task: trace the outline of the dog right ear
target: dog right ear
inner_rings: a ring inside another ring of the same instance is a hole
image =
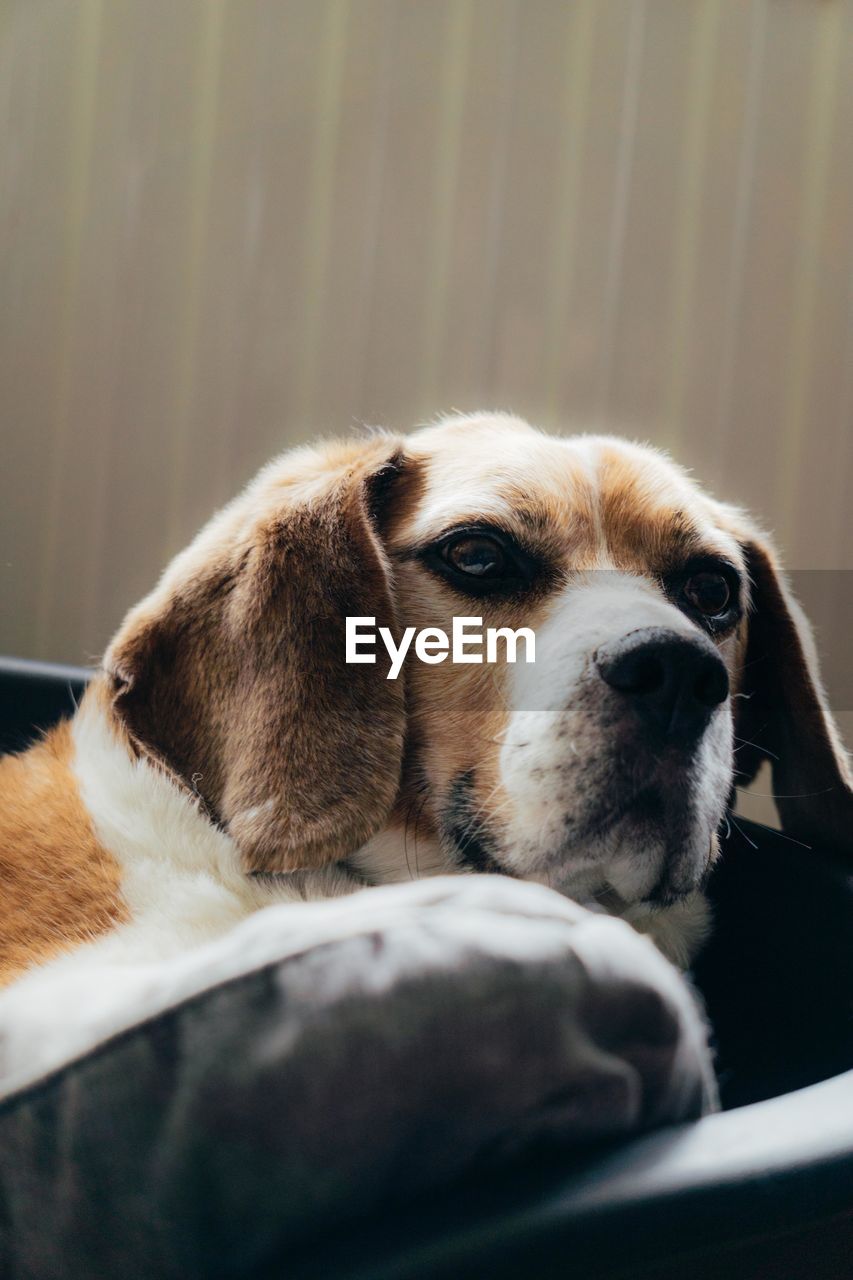
[[[366,614],[398,634],[391,570],[376,525],[378,507],[393,500],[394,483],[406,468],[397,443],[382,437],[366,443],[300,451],[267,468],[241,497],[213,519],[188,550],[176,558],[153,594],[130,614],[108,650],[104,664],[112,682],[114,711],[134,747],[202,800],[210,816],[233,836],[247,871],[280,872],[316,868],[347,856],[378,831],[387,820],[399,787],[405,729],[404,680],[387,680],[387,663],[348,665],[345,660],[345,617]]]
[[[791,594],[770,539],[739,517],[738,534],[744,554],[751,585],[751,601],[736,723],[739,774],[743,782],[751,780],[764,758],[771,763],[774,797],[784,831],[803,842],[838,854],[853,862],[853,777],[846,751],[823,690],[811,628],[805,614]]]

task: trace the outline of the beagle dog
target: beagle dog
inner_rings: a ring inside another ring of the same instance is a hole
[[[402,439],[388,434],[298,449],[275,460],[174,559],[153,591],[127,615],[75,714],[26,752],[0,761],[0,974],[7,985],[50,967],[143,962],[184,953],[269,903],[336,896],[364,886],[449,873],[484,872],[540,881],[587,905],[628,918],[678,964],[687,965],[710,924],[702,892],[734,786],[770,758],[784,828],[801,841],[837,848],[851,830],[851,771],[821,688],[809,627],[788,592],[769,542],[741,511],[712,499],[662,453],[609,436],[552,437],[507,414],[449,418]],[[424,662],[411,654],[397,680],[379,648],[374,662],[345,663],[345,620],[368,617],[397,637],[405,627],[450,629],[461,614],[498,628],[530,627],[537,638],[535,663]]]

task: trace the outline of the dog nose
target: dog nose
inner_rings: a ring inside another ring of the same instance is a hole
[[[710,640],[698,633],[694,636],[660,628],[645,628],[633,632],[597,650],[595,662],[602,679],[629,702],[647,724],[668,737],[686,743],[696,741],[705,728],[713,712],[729,695],[728,671]]]

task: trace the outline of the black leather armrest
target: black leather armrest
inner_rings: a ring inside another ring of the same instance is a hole
[[[701,1276],[774,1280],[841,1280],[849,1271],[831,1269],[845,1242],[852,1242],[850,1214],[853,1183],[853,1071],[794,1094],[713,1116],[570,1161],[544,1155],[538,1165],[521,1165],[515,1176],[469,1182],[402,1214],[395,1213],[337,1239],[333,1231],[287,1262],[291,1280],[336,1276],[336,1280],[492,1280],[558,1277],[639,1277],[648,1268],[672,1278],[697,1275],[697,1262],[717,1259]],[[773,1251],[773,1242],[814,1230],[816,1243],[802,1269],[755,1269],[755,1254],[740,1268],[738,1251],[760,1240],[759,1259]]]

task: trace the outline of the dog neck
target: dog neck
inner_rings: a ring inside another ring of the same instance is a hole
[[[88,691],[72,723],[76,750],[74,769],[85,805],[100,841],[118,857],[122,870],[122,891],[134,920],[155,914],[165,932],[172,929],[185,933],[191,920],[204,937],[218,934],[247,913],[276,902],[341,895],[361,886],[340,868],[278,876],[252,876],[245,872],[236,841],[209,818],[201,801],[151,761],[134,751],[121,727],[116,724],[103,687],[96,682]]]
[[[121,867],[97,835],[74,777],[75,746],[71,725],[66,721],[53,729],[29,751],[0,759],[0,872],[3,884],[3,909],[0,915],[0,985],[11,981],[23,971],[118,927],[128,916],[121,892]]]
[[[215,826],[205,814],[200,800],[174,782],[163,770],[132,750],[129,741],[115,721],[103,686],[97,678],[87,691],[72,724],[74,747],[73,769],[84,805],[100,842],[116,856],[122,867],[122,890],[134,917],[146,910],[157,881],[183,879],[189,883],[202,875],[241,895],[250,891],[251,883],[241,870],[238,849],[229,835]]]
[[[80,948],[94,956],[117,941],[120,961],[147,960],[177,953],[224,933],[252,912],[275,902],[334,896],[354,891],[361,884],[339,868],[277,877],[255,877],[245,874],[235,841],[209,819],[200,801],[133,748],[114,718],[104,683],[96,676],[72,721],[62,722],[27,752],[0,760],[0,870],[4,885],[4,909],[0,917],[0,986]]]

